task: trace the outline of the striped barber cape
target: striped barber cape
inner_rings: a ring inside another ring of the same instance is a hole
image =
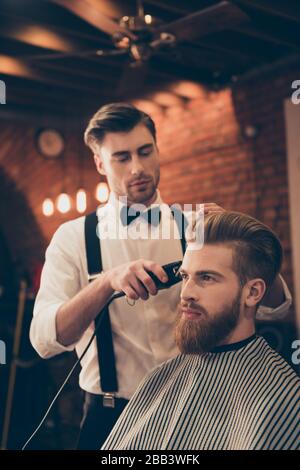
[[[141,384],[119,419],[103,446],[103,450],[206,450],[287,449],[300,449],[299,429],[300,381],[296,374],[280,355],[273,350],[262,337],[254,336],[238,343],[217,347],[211,352],[200,355],[181,355],[164,363],[149,374]]]

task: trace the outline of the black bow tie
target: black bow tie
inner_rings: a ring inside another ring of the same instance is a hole
[[[143,218],[149,223],[154,226],[158,226],[160,222],[161,216],[161,212],[159,206],[156,206],[148,210],[143,212],[139,211],[135,211],[128,206],[123,206],[121,209],[120,214],[120,218],[123,225],[128,225],[137,218],[139,217]],[[135,212],[133,215],[129,214],[129,210],[131,212]]]

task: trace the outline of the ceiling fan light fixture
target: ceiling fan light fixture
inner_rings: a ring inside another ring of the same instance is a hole
[[[130,38],[129,37],[122,33],[119,34],[114,36],[114,43],[117,48],[124,49],[129,49],[131,42]]]
[[[160,35],[160,39],[163,43],[170,44],[174,44],[176,42],[176,38],[173,34],[165,32],[162,32]]]
[[[115,46],[116,47],[120,49],[129,49],[131,44],[133,41],[132,32],[128,24],[124,22],[123,24],[123,20],[124,18],[130,20],[130,18],[126,16],[121,19],[119,23],[121,27],[126,30],[120,30],[116,32],[112,35],[112,39]]]
[[[144,44],[132,44],[130,48],[130,53],[134,60],[138,62],[140,62],[147,61],[150,57],[152,53],[151,49],[148,45]]]
[[[137,26],[136,19],[136,17],[130,16],[123,16],[119,21],[119,23],[122,28],[126,28],[130,30],[130,31],[134,30]]]
[[[153,27],[157,26],[162,23],[161,20],[157,19],[151,15],[147,14],[146,15],[138,16],[124,16],[119,20],[119,24],[122,28],[126,28],[127,29],[134,34],[138,33],[139,31],[148,30],[153,30]]]

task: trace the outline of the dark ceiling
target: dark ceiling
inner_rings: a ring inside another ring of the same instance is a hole
[[[85,113],[106,102],[143,96],[158,89],[163,89],[176,80],[190,80],[216,87],[225,85],[252,70],[264,65],[277,62],[300,53],[300,0],[238,0],[230,2],[211,0],[147,0],[143,2],[144,13],[162,21],[159,31],[174,34],[177,41],[170,46],[164,45],[155,49],[154,53],[147,60],[135,62],[134,57],[115,46],[109,33],[119,29],[118,20],[123,16],[137,15],[137,1],[131,0],[0,0],[0,78],[6,83],[7,95],[7,106],[17,108],[25,113],[33,110],[57,113],[68,112]],[[139,44],[157,39],[157,35],[153,38],[145,37]],[[197,13],[184,22],[179,20],[197,11]],[[115,56],[105,55],[110,50],[118,51]],[[102,56],[96,54],[97,49],[103,51]]]

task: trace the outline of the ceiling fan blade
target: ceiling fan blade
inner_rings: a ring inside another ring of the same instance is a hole
[[[134,16],[136,13],[136,4],[135,0],[131,0],[126,2],[123,0],[87,0],[89,4],[93,6],[104,15],[112,19],[117,19],[127,15],[128,16]]]
[[[112,56],[117,56],[126,55],[128,54],[128,50],[126,49],[110,49],[108,50],[98,50],[96,51],[96,55],[101,57]]]
[[[179,41],[190,40],[194,38],[204,36],[214,32],[226,29],[230,29],[233,25],[239,24],[244,21],[248,20],[249,18],[240,8],[227,1],[222,1],[217,4],[193,13],[164,26],[160,26],[157,30],[159,32],[166,32],[174,34],[178,42]]]
[[[75,58],[92,56],[97,54],[97,50],[94,49],[89,51],[76,52],[72,52],[68,53],[68,52],[42,54],[38,54],[27,56],[23,56],[19,57],[20,59],[28,61],[34,61],[53,60],[69,58]]]
[[[18,57],[22,60],[35,62],[33,61],[37,61],[52,60],[71,58],[86,58],[91,57],[95,58],[99,57],[114,56],[124,55],[128,52],[123,49],[116,49],[100,50],[94,49],[92,50],[79,52],[67,53],[58,53],[40,54]]]
[[[51,0],[51,2],[63,7],[79,17],[93,26],[101,30],[110,35],[120,32],[122,32],[133,39],[135,39],[135,35],[134,35],[127,29],[121,26],[117,23],[102,13],[90,3],[86,0]]]

